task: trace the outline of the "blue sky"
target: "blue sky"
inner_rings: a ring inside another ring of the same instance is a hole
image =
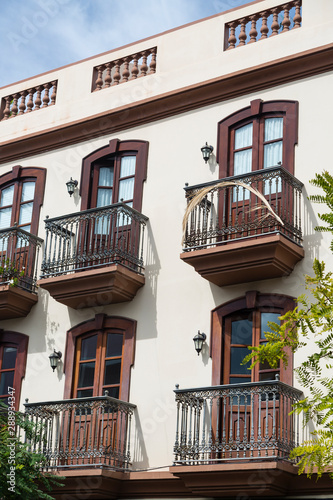
[[[22,0],[11,0],[2,2],[2,26],[0,32],[0,87],[4,86],[82,59],[98,54],[187,23],[206,17],[249,3],[249,0]]]

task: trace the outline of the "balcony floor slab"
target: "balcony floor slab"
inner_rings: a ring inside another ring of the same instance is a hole
[[[67,306],[77,309],[92,307],[130,301],[134,298],[139,288],[143,286],[145,282],[145,277],[119,264],[114,264],[107,267],[91,269],[91,270],[56,276],[39,280],[38,284],[41,288],[46,289],[55,300]]]
[[[11,319],[20,317],[24,317],[28,315],[32,307],[37,303],[38,299],[37,294],[24,290],[18,287],[13,286],[7,285],[0,285],[0,319]]]
[[[257,238],[251,238],[235,241],[230,240],[222,245],[216,247],[191,251],[182,253],[180,257],[183,261],[191,265],[202,277],[219,286],[223,286],[267,279],[271,279],[289,275],[292,271],[297,263],[304,257],[304,249],[281,234],[277,233],[275,234],[263,235]]]

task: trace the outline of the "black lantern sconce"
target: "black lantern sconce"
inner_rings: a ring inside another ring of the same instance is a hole
[[[213,146],[210,145],[206,142],[204,146],[201,149],[201,150],[205,163],[207,163],[214,149]]]
[[[204,343],[206,339],[206,334],[204,333],[200,333],[199,329],[198,332],[198,333],[193,339],[196,351],[197,351],[198,355],[198,357],[202,349]]]
[[[75,188],[78,186],[78,182],[77,180],[73,180],[72,178],[72,176],[68,182],[66,182],[67,190],[70,196],[71,197],[74,192]]]
[[[53,371],[53,373],[56,368],[62,356],[62,354],[60,351],[56,351],[54,348],[54,352],[49,356],[51,368],[52,368]]]

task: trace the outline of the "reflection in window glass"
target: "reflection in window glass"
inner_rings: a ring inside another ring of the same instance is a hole
[[[106,357],[110,357],[121,356],[122,354],[123,338],[123,334],[108,334],[107,341],[107,346]]]
[[[272,331],[270,327],[268,326],[268,322],[274,322],[278,324],[280,324],[279,318],[282,314],[274,313],[261,313],[261,339],[265,339],[265,332],[270,332]]]
[[[96,357],[97,339],[97,335],[94,335],[83,339],[81,345],[81,358],[79,359],[84,360],[93,359]]]
[[[96,362],[89,362],[80,364],[79,373],[78,387],[88,387],[93,386],[94,381],[95,363]]]
[[[240,320],[232,321],[231,342],[233,344],[241,344],[252,345],[252,321],[245,319]]]
[[[4,347],[2,365],[1,367],[4,371],[4,369],[8,369],[15,368],[16,359],[17,353],[17,348],[15,347]]]

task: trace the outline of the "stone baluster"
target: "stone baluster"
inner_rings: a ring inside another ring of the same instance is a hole
[[[36,110],[40,109],[42,103],[41,96],[41,95],[43,88],[42,86],[37,86],[36,89],[35,107],[35,111]]]
[[[17,93],[13,95],[13,101],[11,109],[10,116],[13,117],[17,116],[18,110],[18,105],[17,107],[18,99],[20,95],[21,94]]]
[[[112,78],[111,75],[112,67],[112,63],[110,62],[105,65],[106,71],[106,73],[104,81],[105,88],[109,88],[111,85]]]
[[[279,28],[278,16],[279,12],[280,12],[278,8],[274,8],[273,10],[272,8],[273,20],[271,25],[271,29],[272,31],[271,36],[274,36],[278,34]]]
[[[229,29],[228,48],[227,50],[235,48],[235,47],[237,40],[236,36],[235,35],[235,31],[238,24],[237,22],[233,22],[229,24]]]
[[[11,109],[10,111],[10,108],[12,99],[13,101],[13,96],[10,95],[5,98],[5,107],[3,113],[3,120],[7,120],[10,116]]]
[[[101,65],[96,67],[97,71],[97,78],[95,82],[95,87],[94,91],[98,91],[102,89],[103,83],[103,77],[102,79],[104,69],[104,65]]]
[[[33,98],[35,90],[36,89],[32,88],[28,90],[28,95],[27,108],[26,112],[28,113],[31,112],[34,105]]]
[[[251,43],[256,42],[258,34],[258,32],[256,28],[256,24],[258,19],[258,16],[256,15],[251,15],[249,18],[251,22],[251,28],[249,33],[250,39],[248,43]]]
[[[290,24],[291,24],[289,15],[289,11],[290,5],[288,4],[286,4],[282,6],[282,8],[284,11],[284,18],[282,22],[283,29],[282,32],[286,32],[289,31]]]
[[[118,85],[121,77],[120,72],[120,66],[122,61],[120,60],[116,60],[118,61],[114,61],[115,68],[115,72],[113,76],[113,81],[112,85]]]
[[[25,113],[26,109],[26,101],[27,91],[22,91],[20,92],[20,96],[19,113],[17,114],[22,115]]]
[[[156,72],[156,51],[157,51],[156,47],[151,50],[151,56],[152,56],[149,68],[149,74],[152,74]]]
[[[140,77],[146,76],[148,69],[147,61],[148,53],[147,51],[143,51],[142,54],[142,63],[140,69]]]
[[[239,45],[237,46],[244,46],[246,43],[247,36],[246,33],[246,25],[248,21],[247,17],[240,20],[240,22],[241,28],[239,36]]]
[[[49,83],[43,85],[44,93],[43,100],[43,104],[42,106],[43,108],[48,106],[49,102],[49,90],[51,86],[51,84]]]
[[[292,29],[298,28],[302,26],[301,25],[302,18],[300,13],[301,9],[301,0],[297,0],[294,2],[295,10],[295,15],[293,19],[294,25]]]
[[[138,75],[139,71],[138,66],[138,62],[139,56],[138,54],[134,54],[132,57],[133,65],[131,69],[131,76],[130,80],[136,79]]]
[[[125,57],[123,60],[123,65],[124,65],[122,73],[122,82],[127,82],[129,79],[130,74],[129,67],[129,63],[131,59],[131,57]]]
[[[56,96],[57,92],[57,81],[53,81],[51,82],[52,88],[51,101],[50,106],[55,105]]]
[[[260,29],[261,35],[260,41],[261,40],[267,38],[269,29],[267,24],[268,12],[266,11],[259,14],[262,20],[262,25]]]

